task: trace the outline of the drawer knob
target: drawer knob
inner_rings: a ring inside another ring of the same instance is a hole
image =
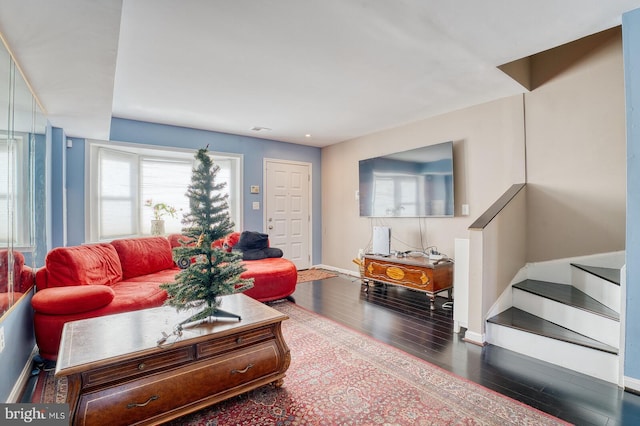
[[[255,365],[251,364],[248,364],[245,368],[240,370],[236,369],[231,370],[231,374],[237,374],[235,373],[243,374],[245,373]]]
[[[127,408],[129,409],[139,407],[143,407],[147,405],[151,402],[158,399],[160,397],[157,395],[152,395],[147,401],[143,403],[131,403],[127,404]]]
[[[141,371],[145,369],[146,367],[147,366],[143,363],[140,363],[137,368],[138,368],[139,371]]]
[[[237,337],[236,342],[238,344],[242,344],[243,342],[243,337],[239,336],[241,337]]]

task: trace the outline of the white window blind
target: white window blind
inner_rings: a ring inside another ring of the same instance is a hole
[[[132,214],[137,203],[135,188],[137,184],[137,156],[129,153],[104,149],[100,149],[98,165],[99,173],[99,234],[101,238],[114,238],[137,234],[136,222]]]
[[[22,166],[26,161],[28,148],[24,137],[17,137],[9,140],[6,135],[0,135],[0,246],[5,247],[10,245],[16,247],[30,247],[31,235],[31,226],[29,206],[30,182],[27,173],[27,168]]]
[[[141,194],[143,203],[151,199],[153,204],[161,202],[174,207],[178,210],[175,218],[168,215],[163,216],[166,233],[180,233],[182,226],[181,221],[185,212],[189,211],[189,201],[185,194],[191,178],[192,161],[174,161],[166,159],[152,158],[147,159],[141,158]],[[142,211],[142,234],[150,234],[150,224],[153,217],[153,211],[151,207],[144,207]]]

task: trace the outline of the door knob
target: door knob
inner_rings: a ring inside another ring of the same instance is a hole
[[[269,230],[273,229],[273,225],[269,225],[268,228]]]

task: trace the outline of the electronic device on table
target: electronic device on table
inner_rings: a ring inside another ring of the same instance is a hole
[[[391,239],[391,228],[382,226],[373,226],[373,254],[379,255],[386,256],[390,255],[391,251],[390,245]]]

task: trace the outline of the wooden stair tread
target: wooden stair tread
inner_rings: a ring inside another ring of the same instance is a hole
[[[584,271],[590,273],[617,285],[620,285],[620,270],[613,268],[592,266],[573,263],[571,265]]]
[[[585,293],[570,285],[560,284],[543,281],[528,279],[513,285],[513,288],[519,289],[570,306],[580,309],[608,318],[619,321],[619,313],[618,313]]]
[[[512,307],[501,313],[487,320],[491,323],[508,327],[554,339],[614,354],[618,353],[617,349],[613,347],[548,321],[517,308]]]

